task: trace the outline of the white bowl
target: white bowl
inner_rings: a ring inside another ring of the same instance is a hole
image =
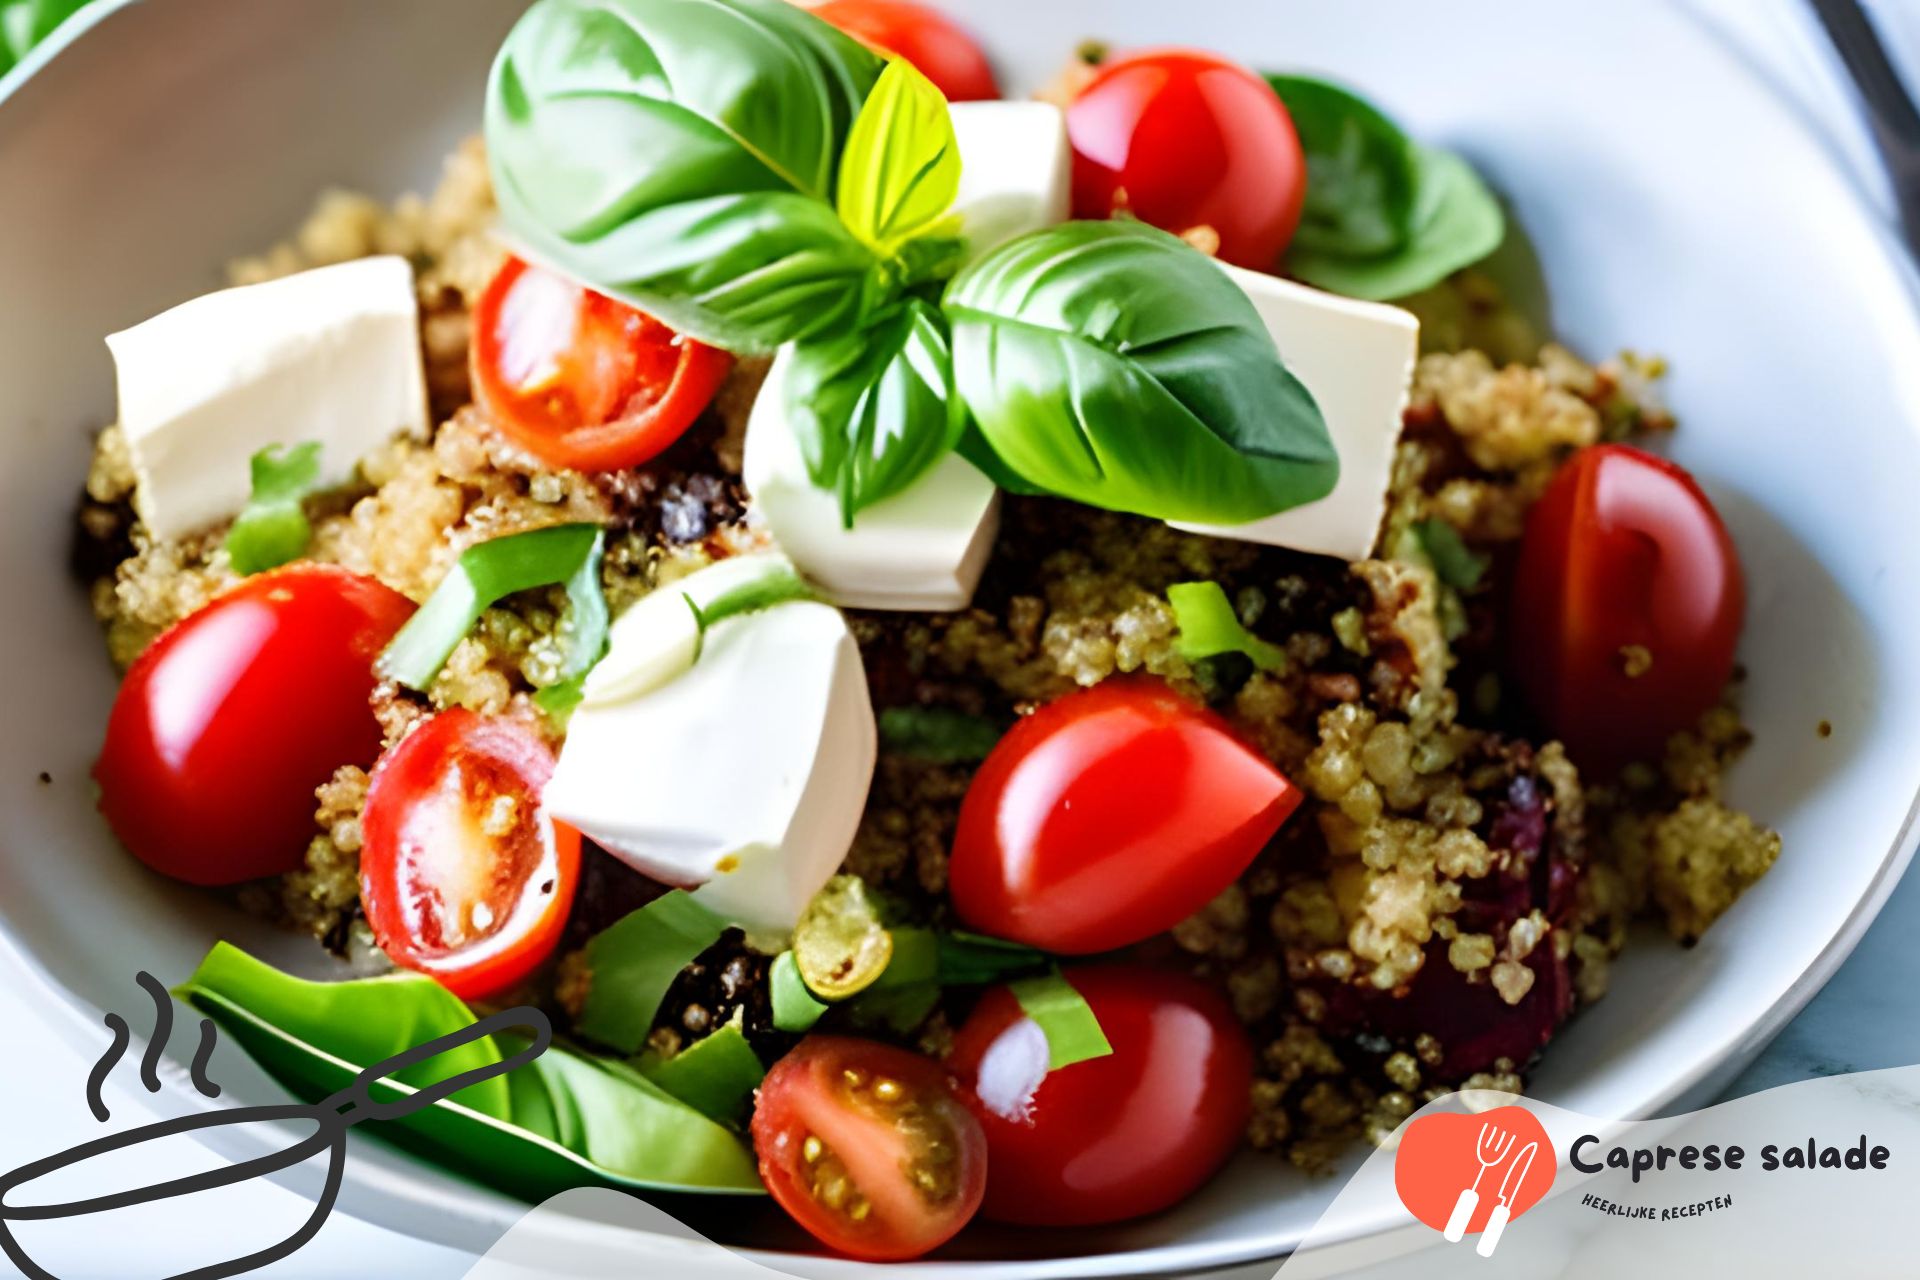
[[[1559,1105],[1601,1116],[1638,1117],[1705,1097],[1734,1074],[1834,972],[1909,859],[1920,774],[1920,665],[1906,655],[1920,629],[1920,541],[1912,531],[1920,478],[1920,338],[1911,273],[1848,181],[1795,116],[1705,31],[1668,6],[1372,0],[1335,6],[1145,0],[968,0],[964,10],[1017,86],[1040,83],[1082,36],[1216,47],[1259,65],[1327,70],[1368,89],[1420,133],[1464,149],[1510,199],[1543,262],[1560,334],[1589,354],[1631,345],[1673,358],[1672,397],[1684,425],[1672,448],[1723,504],[1751,576],[1749,714],[1760,740],[1735,777],[1735,799],[1784,832],[1786,853],[1772,873],[1690,952],[1650,939],[1620,962],[1612,993],[1554,1043],[1534,1087]],[[0,738],[0,926],[11,979],[39,993],[52,1021],[92,1054],[102,1007],[136,1008],[135,969],[178,980],[221,935],[297,969],[321,970],[313,949],[147,874],[115,847],[94,812],[88,776],[114,686],[83,596],[66,575],[64,550],[91,429],[112,415],[112,378],[101,336],[214,284],[226,257],[272,243],[332,183],[392,194],[432,182],[440,156],[477,127],[484,70],[522,0],[151,0],[98,6],[0,100],[0,406],[9,441],[0,488],[9,689]],[[973,1231],[945,1258],[996,1260],[1002,1277],[1179,1271],[1284,1253],[1318,1215],[1333,1188],[1249,1155],[1188,1204],[1154,1219],[1094,1233]],[[524,1207],[371,1141],[357,1143],[341,1206],[377,1223],[478,1250],[522,1214]],[[215,1064],[229,1103],[280,1100],[282,1093],[229,1046]],[[741,1242],[785,1248],[772,1212],[725,1227]],[[207,1104],[178,1086],[159,1105],[180,1112]]]

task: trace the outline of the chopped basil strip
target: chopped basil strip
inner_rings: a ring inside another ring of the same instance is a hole
[[[765,610],[784,603],[817,599],[814,590],[791,568],[779,568],[725,592],[703,607],[684,591],[682,597],[693,614],[698,632],[694,659],[696,663],[703,649],[705,635],[715,625],[730,618]]]
[[[312,441],[288,447],[270,446],[255,453],[250,460],[251,498],[231,527],[225,543],[235,572],[248,576],[275,568],[301,557],[309,545],[313,530],[302,506],[305,500],[323,488],[320,482],[321,443]]]
[[[765,1077],[765,1068],[739,1027],[731,1022],[667,1059],[657,1054],[644,1055],[638,1066],[642,1074],[673,1096],[713,1120],[736,1125],[746,1117],[754,1091]]]
[[[570,635],[559,675],[560,683],[583,676],[604,653],[608,628],[608,611],[599,580],[605,533],[598,525],[575,522],[496,538],[465,550],[432,595],[384,651],[378,664],[381,675],[423,692],[432,684],[450,655],[488,607],[515,593],[545,586],[565,585],[572,614]]]
[[[1244,627],[1220,584],[1210,581],[1171,585],[1166,592],[1180,632],[1175,646],[1179,654],[1191,662],[1231,653],[1243,655],[1262,671],[1285,670],[1286,656],[1281,648],[1254,635]]]
[[[1428,519],[1414,526],[1414,531],[1437,575],[1444,584],[1460,591],[1471,591],[1480,584],[1491,564],[1491,556],[1470,550],[1454,526],[1440,519]]]
[[[888,965],[874,985],[875,989],[890,989],[936,981],[940,975],[938,938],[931,930],[917,927],[902,927],[891,930],[892,955]]]
[[[935,763],[970,763],[985,759],[1003,736],[1002,727],[990,719],[947,708],[933,707],[901,706],[883,709],[878,716],[879,735],[884,749],[893,755]]]
[[[791,1033],[803,1033],[811,1029],[830,1007],[815,997],[801,977],[792,950],[781,952],[774,960],[770,972],[772,1019],[776,1030]]]
[[[845,1005],[847,1018],[856,1029],[887,1031],[899,1036],[911,1035],[923,1024],[939,1001],[940,989],[935,982],[923,982],[898,987],[869,990]]]
[[[1046,1036],[1049,1047],[1049,1071],[1111,1054],[1112,1048],[1087,1002],[1057,969],[1047,974],[1014,981],[1008,985],[1024,1013],[1038,1024]]]
[[[581,1035],[630,1055],[637,1051],[646,1040],[660,1006],[672,984],[690,963],[719,940],[728,925],[684,891],[675,890],[631,913],[590,940],[585,950],[590,979],[588,994],[576,1025]]]
[[[937,937],[939,982],[947,986],[976,986],[991,985],[1046,966],[1049,962],[1044,954],[1025,945],[965,932],[954,932]]]

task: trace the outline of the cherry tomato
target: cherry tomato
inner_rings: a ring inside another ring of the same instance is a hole
[[[1084,954],[1126,946],[1169,929],[1213,899],[1240,875],[1301,801],[1303,794],[1214,715],[1154,681],[1114,680],[1051,702],[1015,726],[987,757],[963,801],[949,867],[952,902],[971,928],[1057,953]]]
[[[955,22],[939,10],[906,0],[827,0],[811,12],[877,50],[904,58],[937,86],[950,102],[998,99],[1001,94],[991,67],[979,45]]]
[[[987,1148],[979,1123],[955,1094],[949,1073],[934,1061],[905,1050],[858,1039],[812,1035],[773,1067],[760,1087],[751,1129],[761,1177],[773,1197],[800,1225],[831,1248],[866,1261],[898,1261],[919,1256],[952,1238],[976,1214],[987,1180]]]
[[[315,830],[316,791],[341,765],[372,765],[383,737],[370,707],[374,660],[415,609],[410,601],[371,578],[332,566],[300,564],[250,578],[169,629],[134,662],[119,690],[95,772],[102,814],[126,848],[155,871],[198,885],[230,885],[299,868]]]
[[[684,337],[643,313],[518,259],[510,259],[489,285],[475,312],[471,361],[476,400],[507,436],[551,466],[587,472],[613,471],[639,466],[673,445],[708,405],[732,365],[728,354]]]
[[[579,877],[580,833],[547,819],[539,798],[555,767],[554,754],[532,728],[458,708],[440,713],[408,734],[381,761],[372,778],[362,821],[362,905],[378,944],[397,964],[428,974],[465,1000],[483,999],[507,992],[547,960],[560,938]]]
[[[1674,464],[1627,446],[1607,445],[1580,450],[1560,471],[1528,516],[1512,597],[1511,663],[1534,710],[1583,766],[1604,774],[1636,759],[1658,758],[1669,735],[1691,726],[1718,701],[1732,672],[1744,609],[1743,573],[1735,548],[1719,515],[1691,477]]]
[[[1068,108],[1067,122],[1073,149],[1073,201],[1076,217],[1102,220],[1123,212],[1181,236],[1218,237],[1218,256],[1229,263],[1264,272],[1274,269],[1299,224],[1308,182],[1304,154],[1288,111],[1268,82],[1236,63],[1198,50],[1158,50],[1127,55],[1104,64]]]
[[[1249,1117],[1254,1055],[1247,1037],[1225,1000],[1212,988],[1185,975],[1134,967],[1071,969],[1065,977],[1088,1002],[1114,1052],[1049,1072],[1046,1038],[1005,987],[987,993],[957,1036],[949,1064],[958,1074],[987,1137],[990,1174],[982,1215],[1003,1222],[1049,1226],[1093,1225],[1144,1215],[1176,1204],[1203,1184],[1237,1148]]]

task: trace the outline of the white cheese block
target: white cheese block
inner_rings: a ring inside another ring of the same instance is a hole
[[[955,102],[950,112],[963,165],[955,210],[961,218],[970,256],[976,257],[1009,239],[1066,221],[1071,211],[1072,152],[1062,109],[1050,103],[1026,101]]]
[[[694,895],[716,913],[752,932],[785,932],[845,859],[864,809],[878,750],[876,725],[859,650],[839,611],[821,603],[795,602],[718,622],[708,631],[700,658],[688,672],[637,697],[577,709],[544,800],[547,810],[644,874],[677,887],[700,886]]]
[[[803,575],[835,603],[849,607],[886,610],[949,611],[967,608],[992,549],[999,522],[999,491],[991,480],[957,454],[949,454],[901,493],[858,512],[852,529],[845,528],[837,495],[814,485],[786,415],[786,371],[791,365],[790,351],[779,353],[750,413],[742,473],[746,488],[777,542]]]
[[[1418,320],[1402,308],[1344,298],[1265,274],[1222,265],[1250,297],[1273,337],[1285,364],[1316,398],[1338,453],[1341,471],[1335,490],[1322,500],[1247,524],[1230,527],[1177,525],[1192,531],[1357,560],[1370,556],[1384,515],[1393,458],[1418,354]]]
[[[348,482],[362,456],[400,432],[425,435],[429,422],[413,271],[406,259],[389,255],[320,268],[274,281],[206,294],[106,340],[116,362],[120,419],[137,477],[135,509],[154,537],[174,539],[239,514],[251,495],[251,456],[267,446],[320,442],[322,481],[330,486]]]

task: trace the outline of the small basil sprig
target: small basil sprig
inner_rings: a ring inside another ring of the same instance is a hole
[[[850,130],[841,163],[836,199],[838,215],[850,231],[884,260],[894,260],[914,240],[933,239],[950,242],[920,259],[916,265],[933,260],[940,253],[957,254],[958,222],[950,216],[960,185],[961,159],[947,101],[936,86],[903,58],[889,61]]]
[[[1324,497],[1338,481],[1339,461],[1320,411],[1308,390],[1286,369],[1251,301],[1216,264],[1178,238],[1136,222],[1072,222],[1015,239],[964,269],[949,286],[944,305],[952,326],[956,386],[984,445],[997,459],[991,472],[1088,505],[1163,519],[1212,524],[1242,524]]]
[[[248,576],[281,566],[299,557],[308,549],[313,529],[304,510],[304,500],[323,489],[320,478],[321,444],[315,440],[288,447],[270,446],[255,453],[250,460],[251,499],[230,528],[225,544],[235,573]]]
[[[1286,665],[1285,650],[1254,635],[1243,625],[1220,584],[1212,581],[1174,584],[1167,589],[1167,598],[1173,610],[1179,633],[1176,645],[1177,653],[1191,662],[1232,653],[1242,654],[1261,671],[1285,671]]]
[[[1491,254],[1505,237],[1505,219],[1497,201],[1466,162],[1453,153],[1419,145],[1369,102],[1343,87],[1308,76],[1274,75],[1267,77],[1291,114],[1307,158],[1309,178],[1303,218],[1283,265],[1308,284],[1371,301],[1398,298],[1417,293]]]

